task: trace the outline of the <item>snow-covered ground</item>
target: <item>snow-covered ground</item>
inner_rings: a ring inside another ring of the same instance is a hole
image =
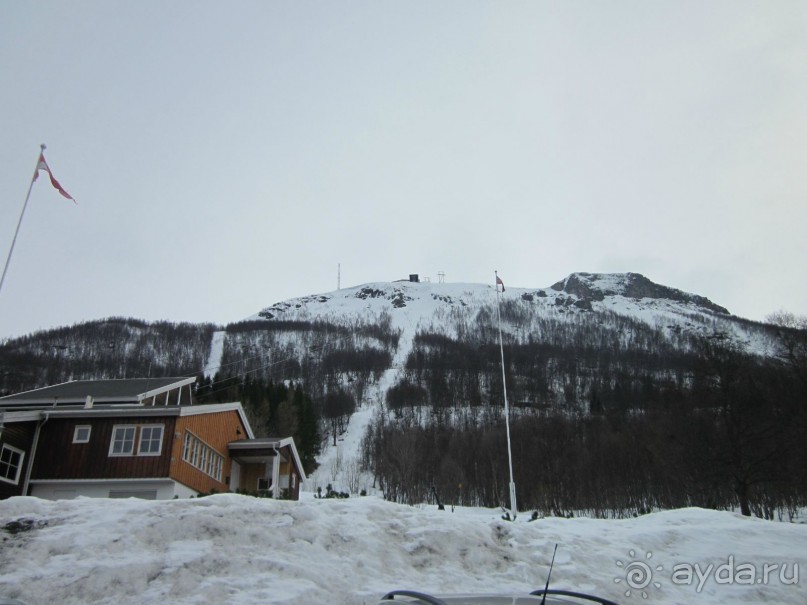
[[[212,378],[221,366],[221,361],[223,353],[226,331],[218,330],[213,333],[211,341],[210,353],[204,369],[203,374]]]
[[[329,438],[325,447],[317,458],[318,468],[308,475],[307,479],[302,485],[302,490],[316,494],[319,487],[324,494],[329,483],[336,492],[350,492],[357,494],[363,490],[368,494],[377,494],[371,474],[360,470],[361,442],[374,415],[382,406],[385,393],[396,381],[401,363],[395,363],[399,356],[397,354],[392,368],[385,371],[378,382],[368,385],[366,394],[360,408],[352,414],[345,432],[337,438],[337,445],[333,446],[333,441]]]
[[[406,336],[414,337],[418,326],[433,330],[443,329],[451,333],[458,322],[473,326],[473,320],[481,308],[495,306],[497,299],[493,285],[462,283],[443,283],[379,282],[364,284],[331,292],[292,299],[278,303],[249,318],[253,320],[268,317],[286,320],[323,320],[337,323],[353,318],[370,323],[382,314],[389,315],[393,327],[402,330],[402,349],[406,350]],[[758,355],[767,356],[774,353],[769,333],[759,326],[752,325],[733,316],[709,311],[696,302],[663,298],[634,298],[621,294],[625,287],[626,274],[599,274],[588,282],[591,288],[603,295],[601,300],[593,299],[590,306],[594,312],[606,312],[632,318],[662,331],[668,336],[673,332],[700,334],[724,333],[738,346]],[[523,325],[511,326],[503,321],[503,330],[525,334],[535,332],[533,323],[542,317],[564,322],[573,320],[578,311],[568,312],[566,301],[580,299],[577,295],[549,288],[524,288],[508,286],[502,301],[521,301],[527,314]],[[680,292],[683,297],[694,296]]]
[[[0,597],[18,598],[28,604],[248,604],[289,603],[370,604],[389,590],[403,588],[435,592],[527,591],[543,586],[554,545],[559,544],[550,586],[596,593],[622,603],[804,604],[807,600],[807,525],[761,521],[723,512],[691,509],[664,512],[624,521],[546,518],[530,522],[524,513],[513,523],[500,520],[498,511],[478,509],[437,510],[435,506],[413,507],[394,504],[372,497],[320,501],[307,494],[300,502],[262,500],[232,494],[197,499],[165,501],[86,499],[53,502],[19,497],[0,502]]]

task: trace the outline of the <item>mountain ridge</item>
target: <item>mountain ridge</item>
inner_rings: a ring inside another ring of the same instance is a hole
[[[706,297],[655,283],[639,273],[599,273],[575,272],[546,288],[507,286],[505,292],[551,299],[554,304],[560,306],[575,305],[582,310],[592,310],[591,303],[604,301],[609,298],[620,297],[639,301],[644,299],[677,303],[694,309],[730,316],[728,309],[714,303]],[[273,319],[278,316],[314,303],[323,303],[352,296],[363,300],[382,299],[390,301],[392,308],[403,308],[414,299],[413,293],[426,290],[434,299],[450,305],[456,303],[463,304],[464,299],[460,294],[482,289],[493,291],[493,285],[459,282],[437,283],[425,281],[396,280],[387,282],[369,282],[332,291],[288,299],[273,304],[246,319]],[[570,299],[558,299],[560,293],[574,298]]]
[[[665,299],[680,302],[686,302],[695,304],[704,309],[723,314],[731,314],[727,309],[714,303],[705,297],[655,283],[639,273],[595,273],[577,272],[550,286],[554,290],[575,294],[581,298],[592,298],[600,300],[609,295],[619,295],[629,298],[640,299],[644,298],[657,299]]]
[[[121,318],[84,324],[0,344],[0,388],[15,391],[75,379],[181,375],[199,375],[195,402],[241,401],[257,435],[290,434],[321,467],[308,475],[313,489],[335,482],[352,494],[361,468],[388,499],[412,504],[427,500],[436,489],[446,501],[496,507],[503,502],[503,422],[511,419],[521,504],[557,514],[588,509],[594,515],[639,513],[661,507],[739,505],[746,515],[755,507],[764,516],[771,499],[756,487],[764,481],[778,507],[788,506],[805,457],[796,448],[775,459],[769,451],[788,439],[795,444],[801,401],[797,375],[783,361],[787,352],[778,327],[740,319],[703,297],[656,284],[639,274],[574,273],[547,288],[508,287],[500,294],[492,284],[410,282],[375,282],[278,302],[242,321],[225,326],[154,324]],[[769,426],[773,438],[757,443],[734,443],[724,431],[723,415],[736,413],[744,427]],[[761,477],[741,478],[745,460],[763,469]],[[579,455],[569,458],[568,442]]]
[[[6,369],[0,385],[7,393],[66,380],[197,373],[210,376],[237,368],[246,348],[258,359],[278,361],[280,353],[269,355],[269,349],[302,359],[317,338],[303,337],[308,321],[331,323],[351,333],[352,344],[372,351],[389,345],[370,336],[374,332],[389,330],[383,339],[395,338],[395,347],[388,350],[397,368],[404,367],[417,336],[422,333],[439,333],[456,340],[495,341],[496,289],[492,284],[416,282],[400,280],[385,282],[370,282],[329,292],[288,299],[273,304],[239,322],[226,325],[153,322],[121,318],[109,318],[41,332],[0,343],[0,360]],[[647,341],[647,334],[638,338],[638,332],[656,332],[673,349],[690,350],[692,339],[719,333],[743,349],[760,356],[774,355],[770,326],[737,317],[704,297],[658,284],[637,273],[596,273],[576,272],[546,288],[508,286],[499,298],[503,333],[507,342],[543,341],[556,347],[576,347],[566,332],[571,328],[576,343],[589,340],[623,341],[620,347],[636,347]],[[622,317],[640,323],[624,327]],[[601,333],[598,337],[582,335],[586,330]],[[329,346],[342,346],[346,344],[332,341]]]
[[[702,336],[719,332],[742,349],[765,357],[772,354],[769,332],[763,324],[732,315],[728,310],[703,296],[658,284],[638,273],[597,273],[575,272],[550,286],[543,288],[508,286],[499,300],[502,309],[512,310],[503,314],[502,329],[508,334],[526,334],[537,325],[537,316],[554,321],[572,321],[578,313],[614,314],[635,319],[652,328],[661,330],[671,336],[686,334]],[[370,321],[387,315],[393,325],[410,336],[430,324],[443,324],[437,329],[456,337],[456,330],[449,330],[448,325],[459,325],[461,318],[469,327],[482,315],[495,310],[496,292],[492,284],[418,282],[400,280],[387,282],[370,282],[323,293],[288,299],[267,307],[244,320],[282,320]]]

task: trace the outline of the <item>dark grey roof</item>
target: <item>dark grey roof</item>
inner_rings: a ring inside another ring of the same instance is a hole
[[[56,405],[83,404],[90,395],[96,403],[138,403],[143,400],[195,382],[195,378],[179,377],[164,378],[115,379],[105,380],[85,380],[73,381],[7,396],[0,398],[0,407],[23,405]]]

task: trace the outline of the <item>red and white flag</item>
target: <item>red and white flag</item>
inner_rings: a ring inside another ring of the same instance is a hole
[[[504,292],[505,290],[505,288],[502,280],[496,274],[496,282],[497,286],[501,285],[501,291]]]
[[[54,188],[56,188],[64,197],[73,201],[76,203],[75,199],[64,189],[54,177],[44,157],[44,153],[42,151],[40,154],[38,163],[33,177],[33,181],[36,181],[40,170],[46,171]]]

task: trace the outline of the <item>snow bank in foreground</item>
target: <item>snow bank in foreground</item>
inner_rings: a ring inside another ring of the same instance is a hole
[[[742,518],[734,514],[695,509],[664,512],[630,520],[544,519],[529,523],[524,515],[514,523],[503,522],[496,511],[473,509],[445,511],[396,505],[371,497],[338,501],[307,498],[300,502],[268,501],[233,495],[220,495],[201,499],[163,502],[90,499],[54,502],[18,497],[0,503],[0,596],[17,598],[29,604],[83,604],[312,603],[353,604],[372,603],[389,589],[406,588],[435,592],[526,591],[543,586],[554,543],[560,543],[551,582],[553,587],[589,591],[625,603],[790,603],[803,605],[807,600],[807,526]],[[653,574],[645,580],[630,573],[640,568]],[[25,531],[11,532],[22,518]]]

